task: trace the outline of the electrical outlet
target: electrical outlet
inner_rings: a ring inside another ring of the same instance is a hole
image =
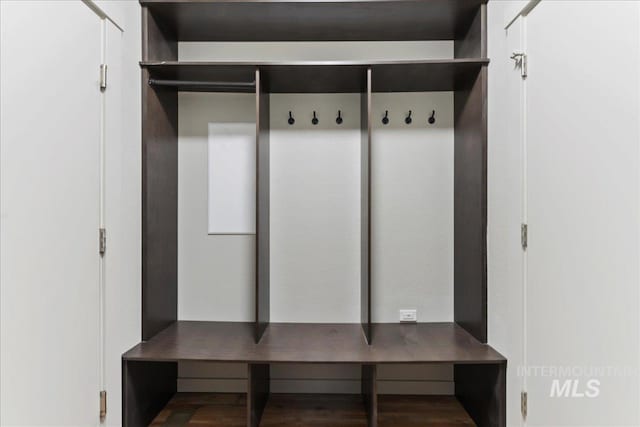
[[[417,322],[417,310],[415,309],[401,309],[399,312],[400,322]]]

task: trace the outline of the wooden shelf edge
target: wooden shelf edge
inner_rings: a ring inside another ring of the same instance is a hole
[[[139,63],[142,68],[164,67],[179,67],[183,66],[196,67],[237,66],[252,66],[259,67],[282,66],[304,67],[305,66],[355,66],[370,67],[389,65],[447,65],[466,64],[487,65],[491,62],[489,58],[455,58],[453,59],[395,60],[378,60],[374,61],[356,60],[330,60],[308,61],[292,61],[274,60],[262,61],[240,60],[195,61],[140,61]]]
[[[320,324],[270,323],[260,343],[254,343],[253,322],[202,322],[178,321],[145,342],[140,343],[122,355],[124,361],[145,361],[172,362],[189,360],[196,361],[235,362],[264,364],[271,363],[410,364],[426,363],[443,364],[506,364],[506,359],[489,345],[481,343],[459,326],[452,322],[407,324],[373,324],[373,344],[368,346],[360,324]]]

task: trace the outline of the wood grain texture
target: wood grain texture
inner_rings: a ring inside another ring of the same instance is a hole
[[[149,9],[157,21],[173,33],[181,41],[324,41],[357,40],[452,40],[473,18],[475,9],[487,0],[433,0],[425,1],[385,0],[337,2],[321,1],[212,1],[144,1],[140,2]]]
[[[123,360],[122,367],[122,426],[127,427],[140,427],[148,425],[167,403],[176,392],[177,363],[171,362],[152,362],[130,361]]]
[[[455,391],[456,396],[479,427],[506,427],[506,363],[491,365],[456,365],[454,369]]]
[[[270,396],[270,368],[269,364],[248,364],[248,393],[247,416],[247,427],[258,427]]]
[[[454,93],[454,113],[455,117],[454,142],[454,321],[468,331],[481,342],[487,342],[487,146],[487,70],[483,67],[473,80]]]
[[[148,8],[143,6],[141,9],[142,27],[142,56],[143,60],[177,60],[178,56],[178,44],[175,35],[169,29],[160,27],[154,16],[149,12]]]
[[[148,427],[176,427],[185,426],[230,427],[246,427],[246,412],[247,400],[245,394],[241,393],[177,393],[158,414]]]
[[[272,394],[264,413],[260,427],[330,427],[334,426],[347,427],[367,427],[367,418],[361,397],[357,395],[297,394]]]
[[[378,427],[470,427],[476,425],[460,403],[454,396],[412,396],[390,395],[380,395],[378,399],[379,417]]]
[[[269,83],[269,93],[361,93],[366,83],[366,73],[368,68],[372,69],[373,80],[372,92],[450,91],[476,76],[479,69],[490,62],[485,58],[461,58],[459,59],[387,61],[205,61],[201,62],[167,61],[161,62],[153,61],[141,62],[142,67],[148,69],[151,77],[156,79],[179,80],[239,82],[253,82],[255,69],[259,67],[262,75]],[[204,87],[203,91],[211,90]]]
[[[368,343],[372,343],[371,286],[371,246],[370,242],[371,232],[371,205],[370,201],[371,195],[371,125],[372,95],[371,91],[372,73],[370,67],[366,72],[364,92],[360,94],[360,117],[361,135],[360,158],[360,180],[361,186],[360,191],[361,201],[360,211],[361,225],[360,234],[361,244],[360,257],[361,261],[360,318],[365,337]]]
[[[361,393],[367,417],[367,421],[368,427],[377,427],[378,423],[378,402],[377,379],[377,369],[376,365],[361,365]]]
[[[177,92],[170,88],[151,88],[146,82],[149,78],[147,70],[142,70],[142,264],[142,340],[148,340],[177,319],[177,252],[178,178],[178,117]]]
[[[373,345],[367,344],[360,324],[311,324],[271,323],[259,344],[254,342],[254,323],[178,321],[148,341],[138,344],[122,357],[127,360],[171,361],[192,360],[261,363],[296,362],[305,363],[358,363],[362,364],[385,363],[502,363],[505,359],[488,345],[481,343],[462,328],[453,323],[373,324]]]
[[[260,71],[256,69],[255,73],[256,91],[256,185],[256,255],[255,314],[256,325],[255,336],[256,343],[260,340],[269,323],[270,317],[270,165],[270,146],[269,137],[270,115],[270,107],[267,80],[261,76]]]
[[[487,23],[486,4],[481,4],[476,10],[473,18],[469,25],[464,30],[459,33],[454,42],[454,58],[464,58],[487,57],[487,35],[486,27]]]

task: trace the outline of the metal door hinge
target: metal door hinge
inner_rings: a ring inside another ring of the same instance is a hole
[[[528,225],[523,223],[522,225],[521,223],[521,243],[523,250],[526,250],[528,246]]]
[[[522,393],[521,391],[521,412],[523,419],[526,419],[527,415],[528,407],[527,396],[528,398],[527,392],[523,391]]]
[[[515,61],[516,66],[520,68],[521,76],[522,78],[526,78],[528,74],[528,58],[526,53],[520,51],[516,51],[512,53],[510,58]]]
[[[100,391],[100,420],[103,421],[106,416],[107,406],[107,395],[106,391],[102,390],[104,391]]]
[[[107,64],[100,64],[100,90],[102,91],[106,90],[107,86]]]
[[[99,253],[102,257],[105,254],[106,250],[106,229],[104,228],[100,228],[99,231]]]

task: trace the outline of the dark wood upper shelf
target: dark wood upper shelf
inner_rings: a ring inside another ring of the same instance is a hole
[[[122,356],[127,360],[166,361],[195,360],[224,362],[292,363],[455,363],[462,364],[505,363],[505,358],[489,346],[481,343],[455,323],[381,324],[374,324],[372,345],[367,345],[360,324],[324,324],[270,323],[260,343],[254,344],[254,324],[237,322],[206,322],[178,321],[148,341],[138,344]]]
[[[327,0],[305,1],[279,0],[220,1],[184,0],[180,1],[140,0],[140,4],[147,7],[161,26],[174,35],[180,41],[287,41],[394,40],[452,40],[463,36],[478,8],[485,0],[353,0],[343,1]]]
[[[372,67],[372,92],[449,91],[472,80],[481,68],[490,62],[485,58],[467,59],[412,60],[394,61],[265,61],[260,62],[246,61],[185,62],[176,61],[141,62],[141,66],[147,69],[151,78],[160,79],[190,81],[223,81],[250,82],[255,79],[255,69],[259,68],[264,74],[270,93],[356,93],[364,91],[366,87],[366,68]],[[175,85],[181,90],[207,90],[201,88],[189,89]]]

